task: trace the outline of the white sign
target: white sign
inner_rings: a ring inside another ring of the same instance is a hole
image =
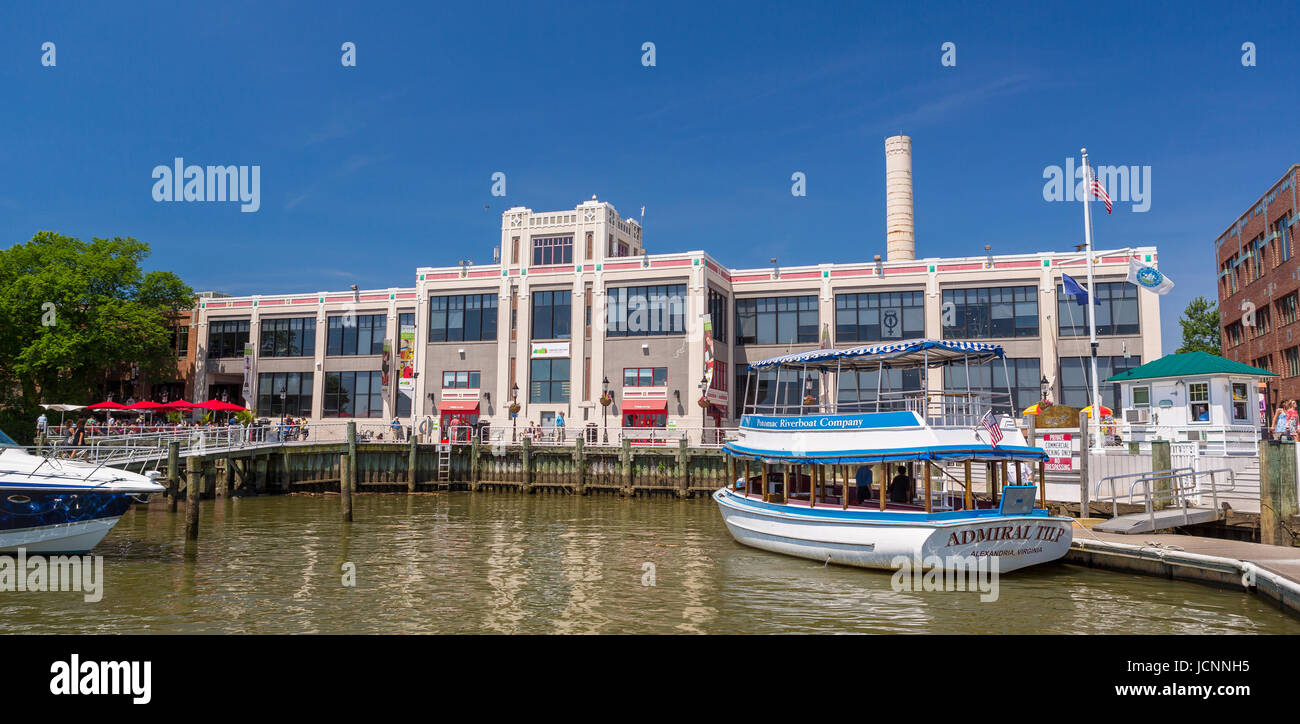
[[[531,347],[531,356],[534,359],[547,358],[566,358],[570,356],[570,343],[566,342],[540,342],[534,343]]]
[[[1048,456],[1049,460],[1045,463],[1045,470],[1057,471],[1073,469],[1073,448],[1070,433],[1049,433],[1044,436],[1041,446]]]

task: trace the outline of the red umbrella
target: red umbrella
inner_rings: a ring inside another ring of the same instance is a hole
[[[177,400],[175,401],[159,405],[157,409],[191,409],[196,405],[183,400]]]
[[[158,409],[162,407],[161,403],[157,403],[146,401],[140,401],[122,408],[120,409],[131,410],[149,410]]]
[[[196,408],[212,411],[238,411],[246,408],[230,403],[213,399],[192,406]]]
[[[111,401],[105,401],[86,406],[86,409],[98,410],[99,409],[123,409],[127,406]]]

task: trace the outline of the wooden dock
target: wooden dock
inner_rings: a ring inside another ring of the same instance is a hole
[[[1267,598],[1289,613],[1300,616],[1300,548],[1176,534],[1158,534],[1123,535],[1094,530],[1090,526],[1097,519],[1084,519],[1075,523],[1073,544],[1064,561],[1093,567],[1137,573],[1249,591]]]

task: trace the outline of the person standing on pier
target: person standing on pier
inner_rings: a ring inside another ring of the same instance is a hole
[[[397,417],[394,417],[392,421],[391,426],[394,432],[394,439],[399,442],[403,440],[403,427],[400,421]]]
[[[565,439],[565,420],[562,412],[557,412],[555,422],[557,438],[559,443],[563,443]]]

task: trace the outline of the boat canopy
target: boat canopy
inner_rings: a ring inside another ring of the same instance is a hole
[[[800,365],[810,368],[832,370],[875,369],[882,364],[891,369],[937,366],[960,360],[977,363],[1004,358],[1004,351],[1000,345],[988,343],[925,339],[914,339],[897,342],[862,346],[845,349],[818,349],[784,355],[750,363],[749,370],[758,370],[770,367]]]

